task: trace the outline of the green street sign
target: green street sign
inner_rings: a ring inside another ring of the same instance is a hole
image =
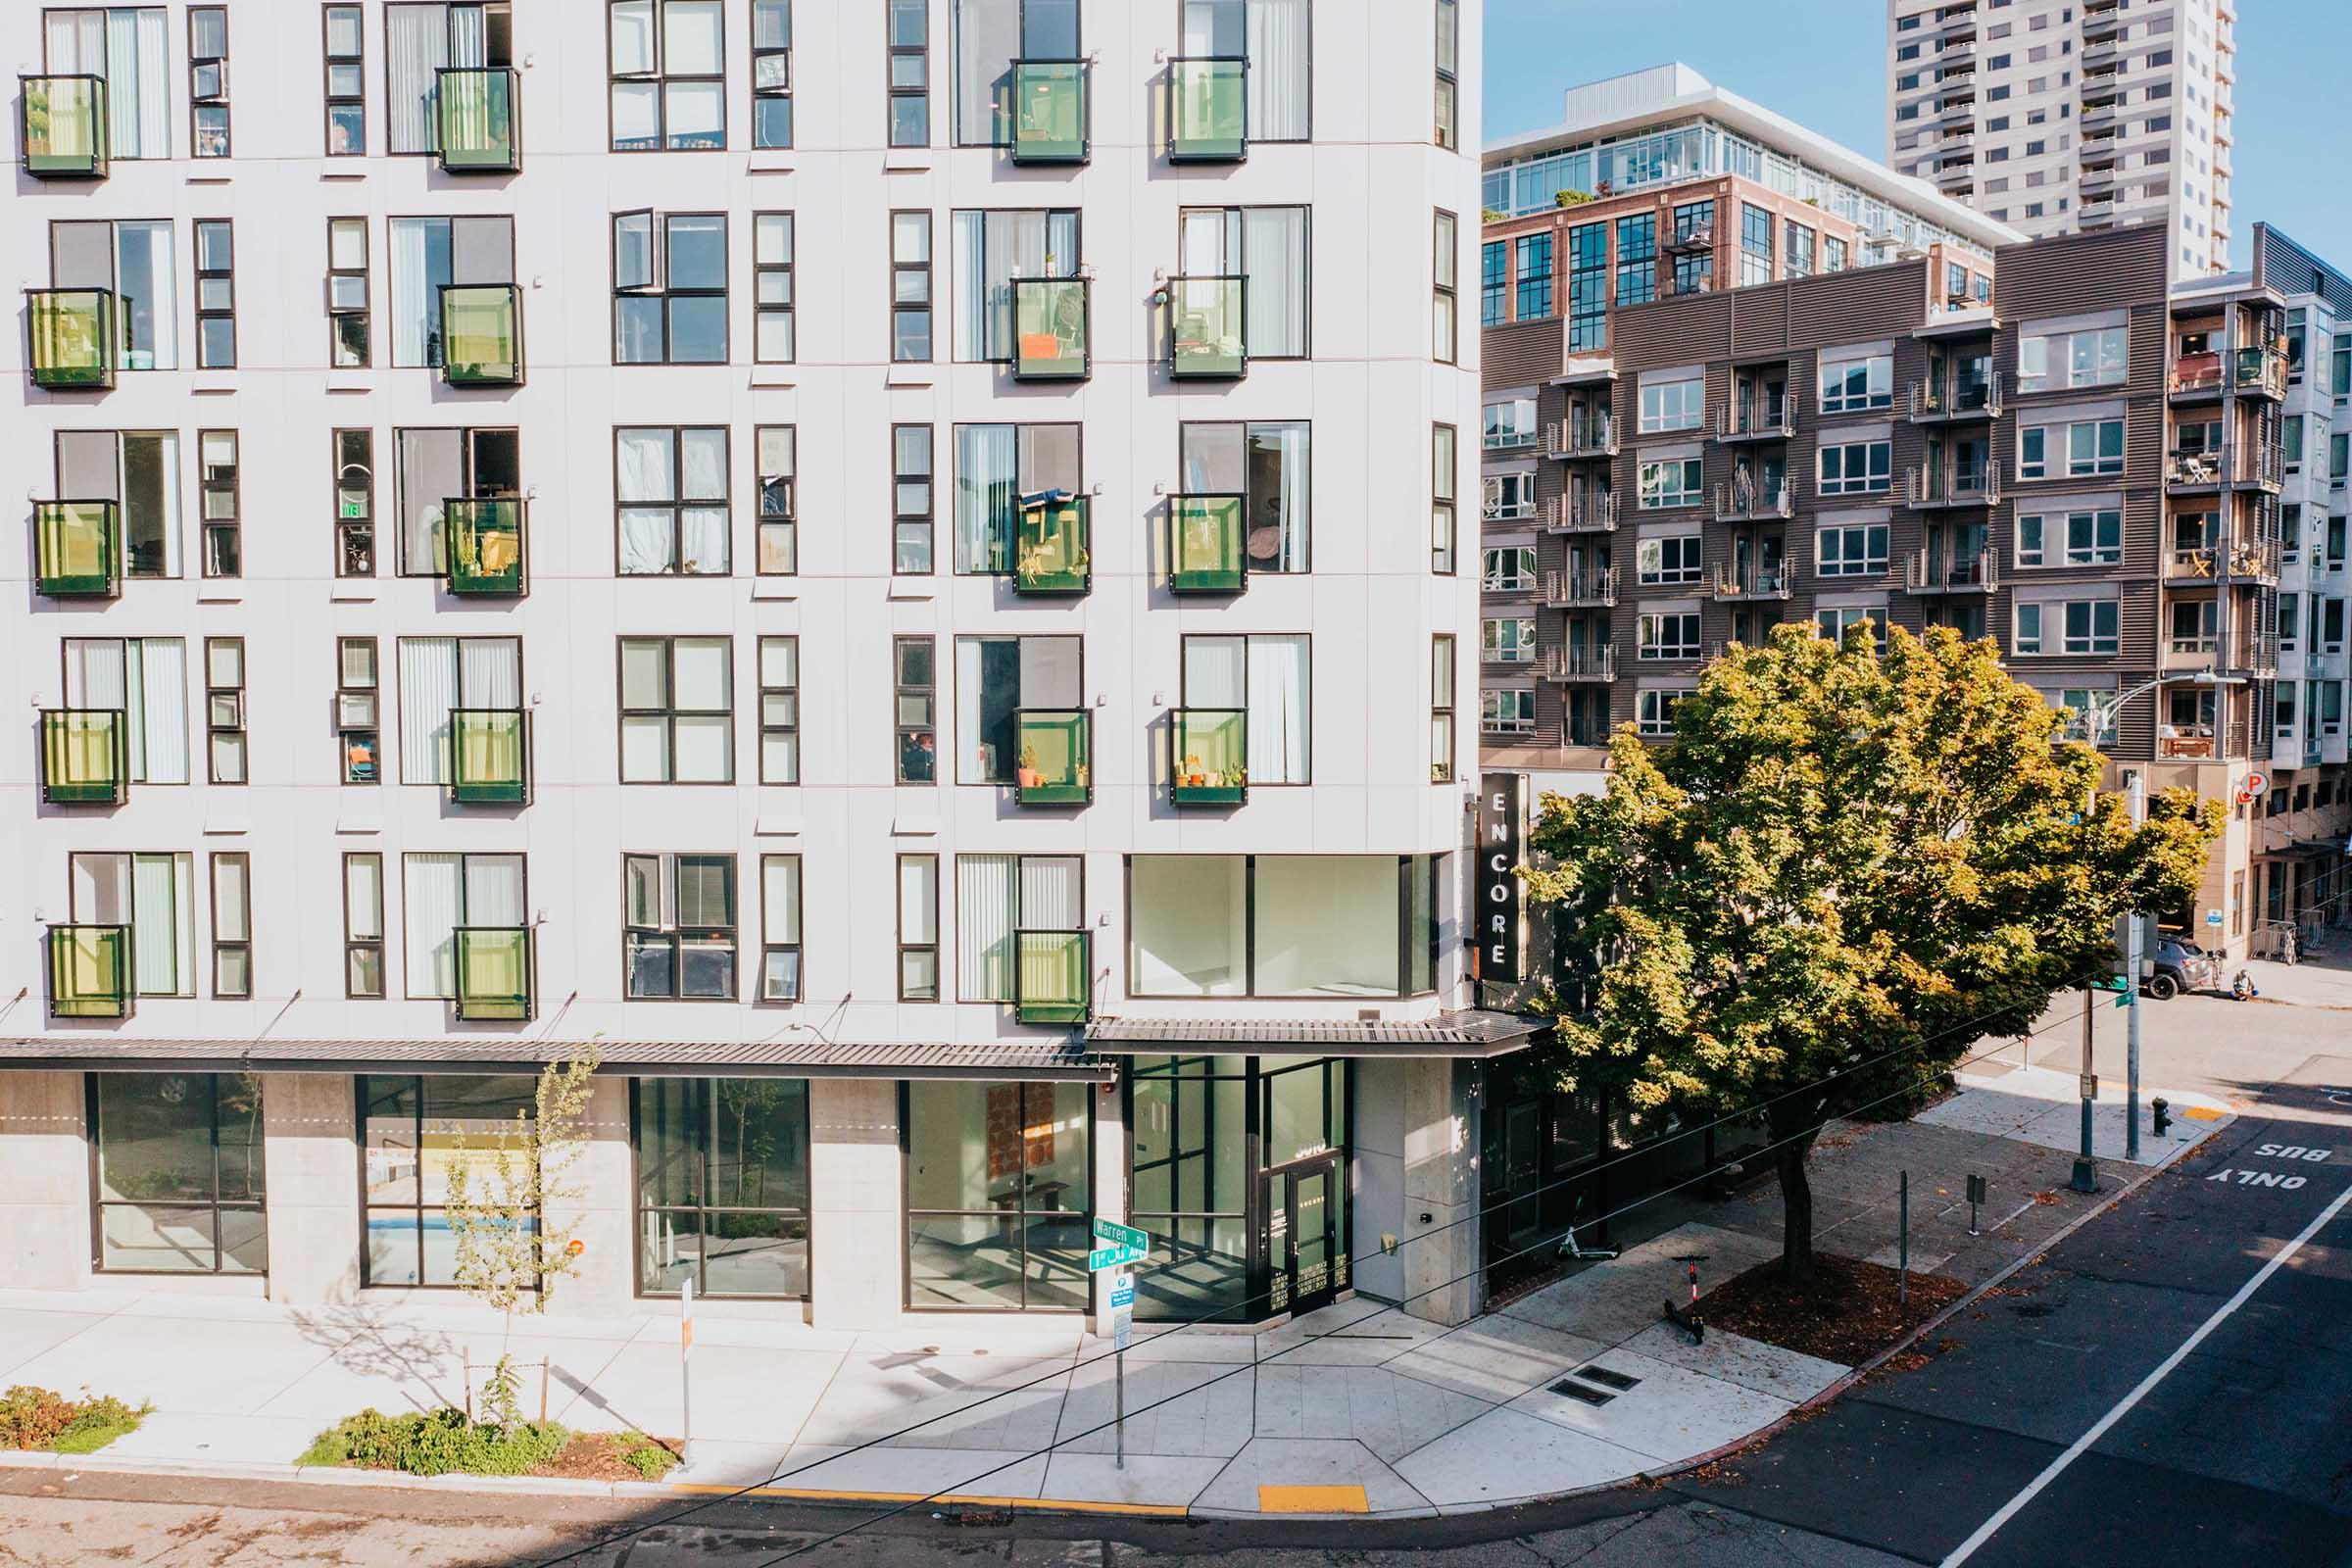
[[[2087,989],[2112,992],[2120,994],[2126,993],[2128,989],[2126,978],[2120,974],[2092,979],[2088,984]]]
[[[1089,1272],[1099,1272],[1144,1261],[1147,1254],[1143,1248],[1109,1247],[1093,1250],[1089,1255]]]
[[[1109,1247],[1131,1249],[1141,1252],[1148,1250],[1150,1239],[1145,1231],[1099,1217],[1092,1221],[1092,1234],[1095,1241]]]

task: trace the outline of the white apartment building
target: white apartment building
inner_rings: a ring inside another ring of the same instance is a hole
[[[1463,1009],[1459,926],[1477,668],[1454,646],[1476,619],[1475,514],[1478,333],[1456,305],[1477,245],[1480,0],[241,0],[10,8],[0,27],[20,71],[0,265],[22,318],[7,337],[0,471],[26,528],[3,648],[23,721],[1,738],[0,1272],[22,1287],[145,1274],[147,1286],[329,1302],[450,1286],[447,1172],[529,1101],[533,1071],[592,1044],[603,1054],[576,1221],[586,1247],[559,1311],[662,1312],[686,1279],[716,1308],[869,1329],[958,1312],[1089,1313],[1091,1219],[1127,1219],[1152,1233],[1140,1314],[1266,1321],[1358,1288],[1437,1316],[1475,1309],[1478,1076],[1527,1026]]]
[[[2034,238],[2126,222],[2163,221],[2170,234],[2173,276],[2186,279],[2226,270],[2232,233],[2231,172],[2235,0],[1889,0],[1887,161]]]

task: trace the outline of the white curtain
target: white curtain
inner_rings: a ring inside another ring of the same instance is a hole
[[[670,505],[679,494],[671,432],[658,428],[624,428],[618,431],[618,486],[621,569],[623,574],[658,574],[673,569],[674,532]]]
[[[130,856],[115,853],[85,853],[70,855],[70,916],[74,923],[110,925],[130,923]]]
[[[384,13],[388,74],[388,103],[389,150],[395,154],[427,152],[437,150],[436,103],[437,70],[450,64],[448,7],[443,4],[390,4]]]
[[[459,688],[462,706],[469,709],[517,710],[521,709],[519,640],[511,638],[466,638],[459,641],[460,681]]]
[[[56,74],[106,74],[107,13],[97,10],[53,10],[45,13],[45,70]]]
[[[965,855],[956,857],[957,996],[964,1001],[1011,1001],[1013,991],[1012,935],[1015,925],[1014,856]]]
[[[525,926],[523,858],[520,855],[471,855],[464,857],[464,885],[463,923],[469,926],[515,927]]]
[[[1308,0],[1248,0],[1248,133],[1252,140],[1303,140],[1308,136],[1311,66]]]
[[[116,159],[166,158],[170,156],[168,12],[162,8],[50,12],[47,18],[48,70],[58,74],[97,74],[107,78],[111,150]]]
[[[462,905],[460,889],[462,856],[442,854],[411,854],[404,859],[404,920],[408,994],[419,998],[449,997],[455,994],[454,930],[458,923]]]
[[[1021,0],[956,0],[954,44],[956,67],[954,121],[954,139],[956,145],[990,145],[1004,135],[998,112],[1002,86],[1008,74],[1010,61],[1021,53]]]
[[[1274,447],[1280,452],[1280,474],[1277,499],[1282,520],[1282,542],[1278,565],[1285,571],[1306,571],[1310,527],[1310,425],[1298,423],[1252,429],[1251,438]]]
[[[395,367],[425,367],[428,341],[437,331],[438,298],[428,274],[428,231],[436,224],[446,227],[448,220],[420,219],[393,219],[390,225],[391,251],[393,360]]]
[[[680,434],[680,497],[706,499],[724,497],[727,489],[726,470],[727,437],[723,426],[687,429]],[[730,570],[729,514],[725,505],[685,508],[679,520],[684,570],[696,573],[724,575]]]
[[[1254,208],[1242,211],[1247,280],[1246,334],[1248,351],[1251,356],[1303,357],[1307,351],[1307,209],[1298,208]]]
[[[1206,710],[1247,710],[1248,705],[1247,640],[1237,636],[1191,636],[1183,641],[1183,706]]]
[[[479,68],[487,65],[487,21],[483,6],[476,4],[460,4],[450,8],[449,36],[449,66],[461,68]]]
[[[132,735],[144,740],[144,782],[180,785],[189,781],[188,729],[186,702],[186,645],[181,639],[139,639],[132,645],[137,653],[139,705]]]
[[[1019,482],[1017,426],[1007,425],[965,425],[956,429],[955,491],[955,570],[958,573],[1002,571],[1008,564]]]
[[[440,784],[449,781],[450,710],[458,705],[458,640],[453,638],[401,638],[398,644],[402,784]]]
[[[1192,211],[1182,215],[1180,240],[1183,272],[1187,275],[1200,276],[1229,275],[1239,270],[1235,258],[1239,240],[1238,210]]]
[[[187,966],[182,964],[182,949],[190,933],[192,910],[186,907],[189,892],[179,872],[182,857],[165,854],[142,854],[132,857],[133,945],[136,992],[143,996],[173,996],[183,994]]]
[[[978,781],[988,776],[981,757],[987,742],[981,715],[983,641],[975,637],[960,637],[955,643],[956,779]]]
[[[1083,928],[1080,902],[1081,860],[1076,857],[1030,857],[1019,859],[1019,902],[1017,916],[1020,928],[1043,930],[1075,930]]]
[[[958,362],[976,362],[987,358],[989,279],[987,273],[986,214],[961,210],[952,215],[952,241],[955,306],[953,326],[955,359]]]
[[[1254,636],[1249,639],[1249,773],[1254,783],[1308,783],[1310,740],[1310,671],[1309,639],[1303,635]]]

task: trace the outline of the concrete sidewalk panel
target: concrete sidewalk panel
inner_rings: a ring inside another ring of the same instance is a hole
[[[1693,1345],[1685,1330],[1660,1322],[1628,1343],[1621,1348],[1720,1380],[1791,1404],[1801,1403],[1824,1391],[1849,1370],[1845,1365],[1710,1327],[1702,1344]]]
[[[134,1403],[150,1401],[160,1409],[227,1414],[257,1414],[282,1390],[320,1365],[327,1353],[278,1323],[208,1322],[200,1334],[174,1332],[168,1323],[117,1314],[13,1369],[11,1380],[74,1393],[85,1385]]]
[[[1052,1443],[1068,1378],[1064,1357],[878,1354],[862,1350],[843,1358],[801,1436],[811,1444],[851,1446],[884,1434],[906,1432],[902,1442],[916,1447],[1028,1448]]]
[[[1713,1225],[1691,1221],[1627,1250],[1619,1259],[1595,1264],[1503,1307],[1504,1314],[1548,1328],[1610,1344],[1622,1343],[1661,1320],[1661,1304],[1666,1298],[1685,1299],[1688,1290],[1687,1257],[1699,1256],[1702,1288],[1728,1279],[1780,1253],[1780,1243]]]
[[[103,1452],[113,1459],[173,1460],[220,1464],[290,1464],[310,1446],[321,1425],[298,1418],[159,1409],[145,1418],[139,1429],[109,1444]]]
[[[1253,1438],[1195,1500],[1196,1511],[1256,1515],[1262,1511],[1260,1488],[1308,1488],[1361,1487],[1367,1511],[1376,1514],[1431,1510],[1431,1502],[1361,1445],[1352,1441]]]
[[[866,1496],[921,1497],[941,1494],[969,1495],[1035,1498],[1041,1494],[1048,1460],[1023,1449],[1003,1450],[881,1446],[828,1455],[810,1448],[795,1447],[787,1466],[795,1473],[775,1483],[778,1487],[849,1493]]]
[[[1655,1465],[1651,1457],[1512,1408],[1492,1411],[1396,1462],[1396,1472],[1441,1509],[1486,1506],[1621,1481]]]
[[[1131,1446],[1122,1470],[1108,1453],[1056,1451],[1050,1459],[1042,1493],[1044,1499],[1120,1503],[1158,1507],[1189,1506],[1225,1467],[1225,1458],[1138,1453]]]
[[[16,1368],[107,1319],[102,1314],[0,1308],[0,1375],[12,1374]],[[6,1378],[11,1383],[24,1381],[11,1375]]]
[[[1257,1435],[1277,1439],[1354,1439],[1379,1458],[1394,1461],[1492,1408],[1492,1402],[1403,1378],[1383,1367],[1293,1367],[1275,1362],[1258,1366]]]
[[[1597,1357],[1595,1365],[1639,1382],[1626,1391],[1600,1387],[1595,1392],[1613,1396],[1599,1405],[1543,1387],[1524,1395],[1509,1407],[1647,1455],[1662,1463],[1675,1463],[1730,1443],[1779,1419],[1790,1409],[1789,1402],[1620,1348]],[[1591,1387],[1586,1380],[1576,1379],[1575,1387]]]
[[[1497,1312],[1478,1319],[1409,1350],[1387,1363],[1388,1369],[1425,1384],[1494,1403],[1503,1403],[1592,1358],[1608,1348],[1603,1344]]]
[[[835,1353],[779,1351],[701,1344],[699,1333],[692,1360],[694,1436],[724,1441],[788,1443],[796,1439],[842,1358]],[[581,1430],[633,1429],[671,1438],[683,1432],[680,1352],[675,1343],[619,1346],[584,1391],[558,1390],[564,1396],[551,1411],[558,1420]]]
[[[1126,1373],[1126,1446],[1128,1453],[1223,1460],[1235,1454],[1251,1438],[1255,1419],[1255,1370],[1201,1362],[1164,1361],[1137,1363],[1131,1356]],[[1055,1438],[1058,1452],[1110,1453],[1113,1447],[1112,1420],[1115,1402],[1115,1366],[1105,1362],[1084,1366],[1074,1373]]]

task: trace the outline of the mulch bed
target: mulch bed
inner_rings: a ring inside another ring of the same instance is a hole
[[[648,1479],[623,1457],[625,1446],[610,1433],[575,1434],[553,1458],[529,1472],[535,1476],[617,1482]],[[662,1446],[675,1452],[675,1445],[656,1439]]]
[[[1710,1326],[1848,1366],[1861,1364],[1900,1341],[1967,1292],[1965,1283],[1947,1276],[1913,1272],[1908,1279],[1907,1301],[1898,1305],[1898,1271],[1851,1258],[1821,1253],[1817,1258],[1817,1277],[1811,1285],[1796,1289],[1782,1278],[1778,1259],[1757,1265],[1701,1296],[1698,1306],[1700,1317]]]

